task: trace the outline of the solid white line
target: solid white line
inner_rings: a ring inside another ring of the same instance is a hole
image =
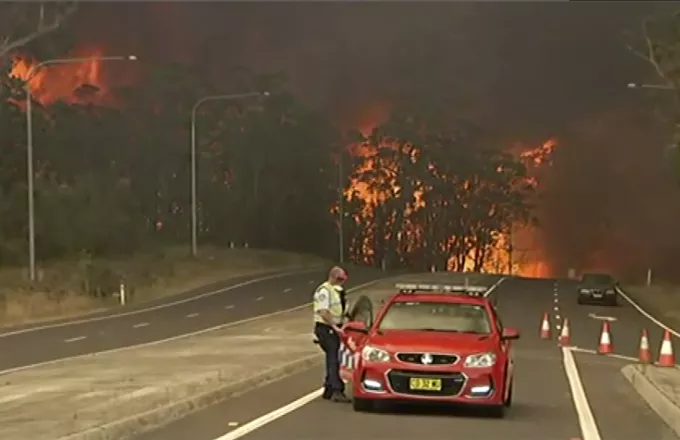
[[[236,440],[282,417],[299,409],[321,396],[323,392],[323,389],[319,389],[301,397],[290,403],[245,424],[236,429],[217,438],[214,440]]]
[[[215,326],[192,332],[144,343],[84,354],[63,358],[2,370],[0,370],[0,375],[15,372],[46,365],[49,365],[68,360],[97,356],[106,354],[126,351],[139,348],[148,347],[169,342],[199,335],[243,324],[277,316],[309,308],[312,304],[312,301],[302,305],[266,314],[256,316]],[[354,287],[347,290],[348,293],[365,288],[384,280],[381,278]]]
[[[58,323],[27,328],[10,332],[0,333],[0,338],[26,333],[54,328],[58,328],[73,325],[101,321],[153,311],[193,301],[243,287],[252,284],[272,279],[318,271],[320,268],[310,269],[280,273],[253,279],[217,290],[204,293],[180,300],[135,310],[119,313],[111,314],[104,316],[85,318]]]
[[[292,288],[287,288],[282,292],[287,293],[289,292],[292,291]]]
[[[663,329],[667,330],[676,337],[680,338],[680,334],[679,332],[664,324],[660,321],[647,312],[626,294],[622,290],[617,288],[619,294],[638,311],[642,315],[647,318],[655,324]]]
[[[583,440],[602,440],[592,412],[585,393],[573,355],[571,351],[568,347],[562,347],[563,359],[564,367],[570,388],[574,404],[578,417]]]
[[[71,338],[69,339],[65,339],[64,342],[66,343],[70,343],[75,342],[86,339],[88,337],[86,336],[80,336],[78,337]]]
[[[187,318],[191,318],[199,316],[199,313],[193,313],[186,315]]]
[[[638,362],[639,360],[638,358],[622,355],[612,353],[608,354],[599,354],[596,350],[581,348],[573,345],[570,349],[575,352],[593,355],[600,357],[609,357],[629,361]]]
[[[147,322],[144,322],[140,323],[133,325],[133,328],[140,328],[148,326],[150,324]]]
[[[488,297],[499,285],[507,279],[507,277],[503,277],[500,279],[495,283],[485,292],[484,293],[484,297]]]

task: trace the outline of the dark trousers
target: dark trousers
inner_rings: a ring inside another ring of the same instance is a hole
[[[340,347],[340,338],[330,326],[320,323],[316,323],[314,331],[321,347],[325,353],[326,357],[325,365],[326,367],[326,375],[324,385],[324,393],[327,397],[334,392],[344,392],[344,382],[341,380],[339,371],[340,367],[339,351]]]

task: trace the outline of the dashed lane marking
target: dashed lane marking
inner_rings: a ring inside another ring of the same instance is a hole
[[[228,309],[232,309],[236,306],[232,305],[228,305],[224,307],[225,309],[230,310]]]
[[[252,279],[220,289],[189,297],[184,299],[120,313],[114,313],[103,316],[83,317],[82,319],[70,320],[63,322],[48,324],[12,331],[0,333],[1,338],[32,332],[75,325],[112,319],[154,311],[186,303],[237,289],[246,286],[277,278],[283,278],[287,276],[294,276],[319,271],[321,267],[280,273]]]
[[[199,313],[192,313],[185,316],[188,318],[193,318],[199,316]]]
[[[583,440],[602,440],[585,392],[572,351],[569,347],[562,347],[564,367],[570,388],[573,401],[578,417]]]
[[[264,299],[264,297],[262,296],[259,297],[258,298],[257,296],[256,301],[260,301]]]
[[[148,326],[150,324],[147,322],[144,322],[140,323],[133,325],[133,328],[140,328]]]
[[[554,311],[557,311],[555,312],[559,311],[559,307],[558,306],[554,306]]]
[[[64,340],[65,343],[70,343],[79,341],[83,340],[87,338],[87,336],[80,336],[76,337],[67,339]]]
[[[287,293],[289,292],[292,291],[292,288],[287,288],[282,292]]]
[[[313,304],[309,302],[304,304],[286,309],[247,318],[210,327],[204,329],[143,343],[130,345],[122,347],[82,354],[64,358],[57,359],[6,369],[0,371],[0,375],[14,372],[27,370],[35,367],[54,364],[58,362],[62,362],[66,359],[71,359],[90,358],[94,356],[100,356],[109,353],[116,353],[136,349],[143,347],[148,347],[166,343],[171,341],[180,340],[204,334],[218,330],[229,328],[251,322],[255,322],[264,319],[282,315],[301,310],[307,309]],[[383,277],[347,289],[348,294],[374,285],[386,277]]]

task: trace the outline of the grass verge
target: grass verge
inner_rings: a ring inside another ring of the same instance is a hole
[[[0,327],[66,317],[102,310],[119,305],[118,289],[121,282],[125,284],[129,303],[135,304],[189,291],[235,277],[279,270],[289,270],[331,263],[318,257],[273,250],[205,248],[201,249],[199,257],[191,257],[186,248],[167,248],[157,252],[137,255],[122,259],[112,260],[83,258],[54,262],[39,269],[38,281],[32,284],[27,281],[26,268],[0,268]]]

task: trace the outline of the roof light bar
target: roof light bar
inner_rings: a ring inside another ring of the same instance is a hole
[[[470,296],[483,296],[481,295],[489,289],[484,286],[449,285],[435,284],[396,283],[395,287],[402,293],[428,292],[449,293],[455,293],[466,294]]]

